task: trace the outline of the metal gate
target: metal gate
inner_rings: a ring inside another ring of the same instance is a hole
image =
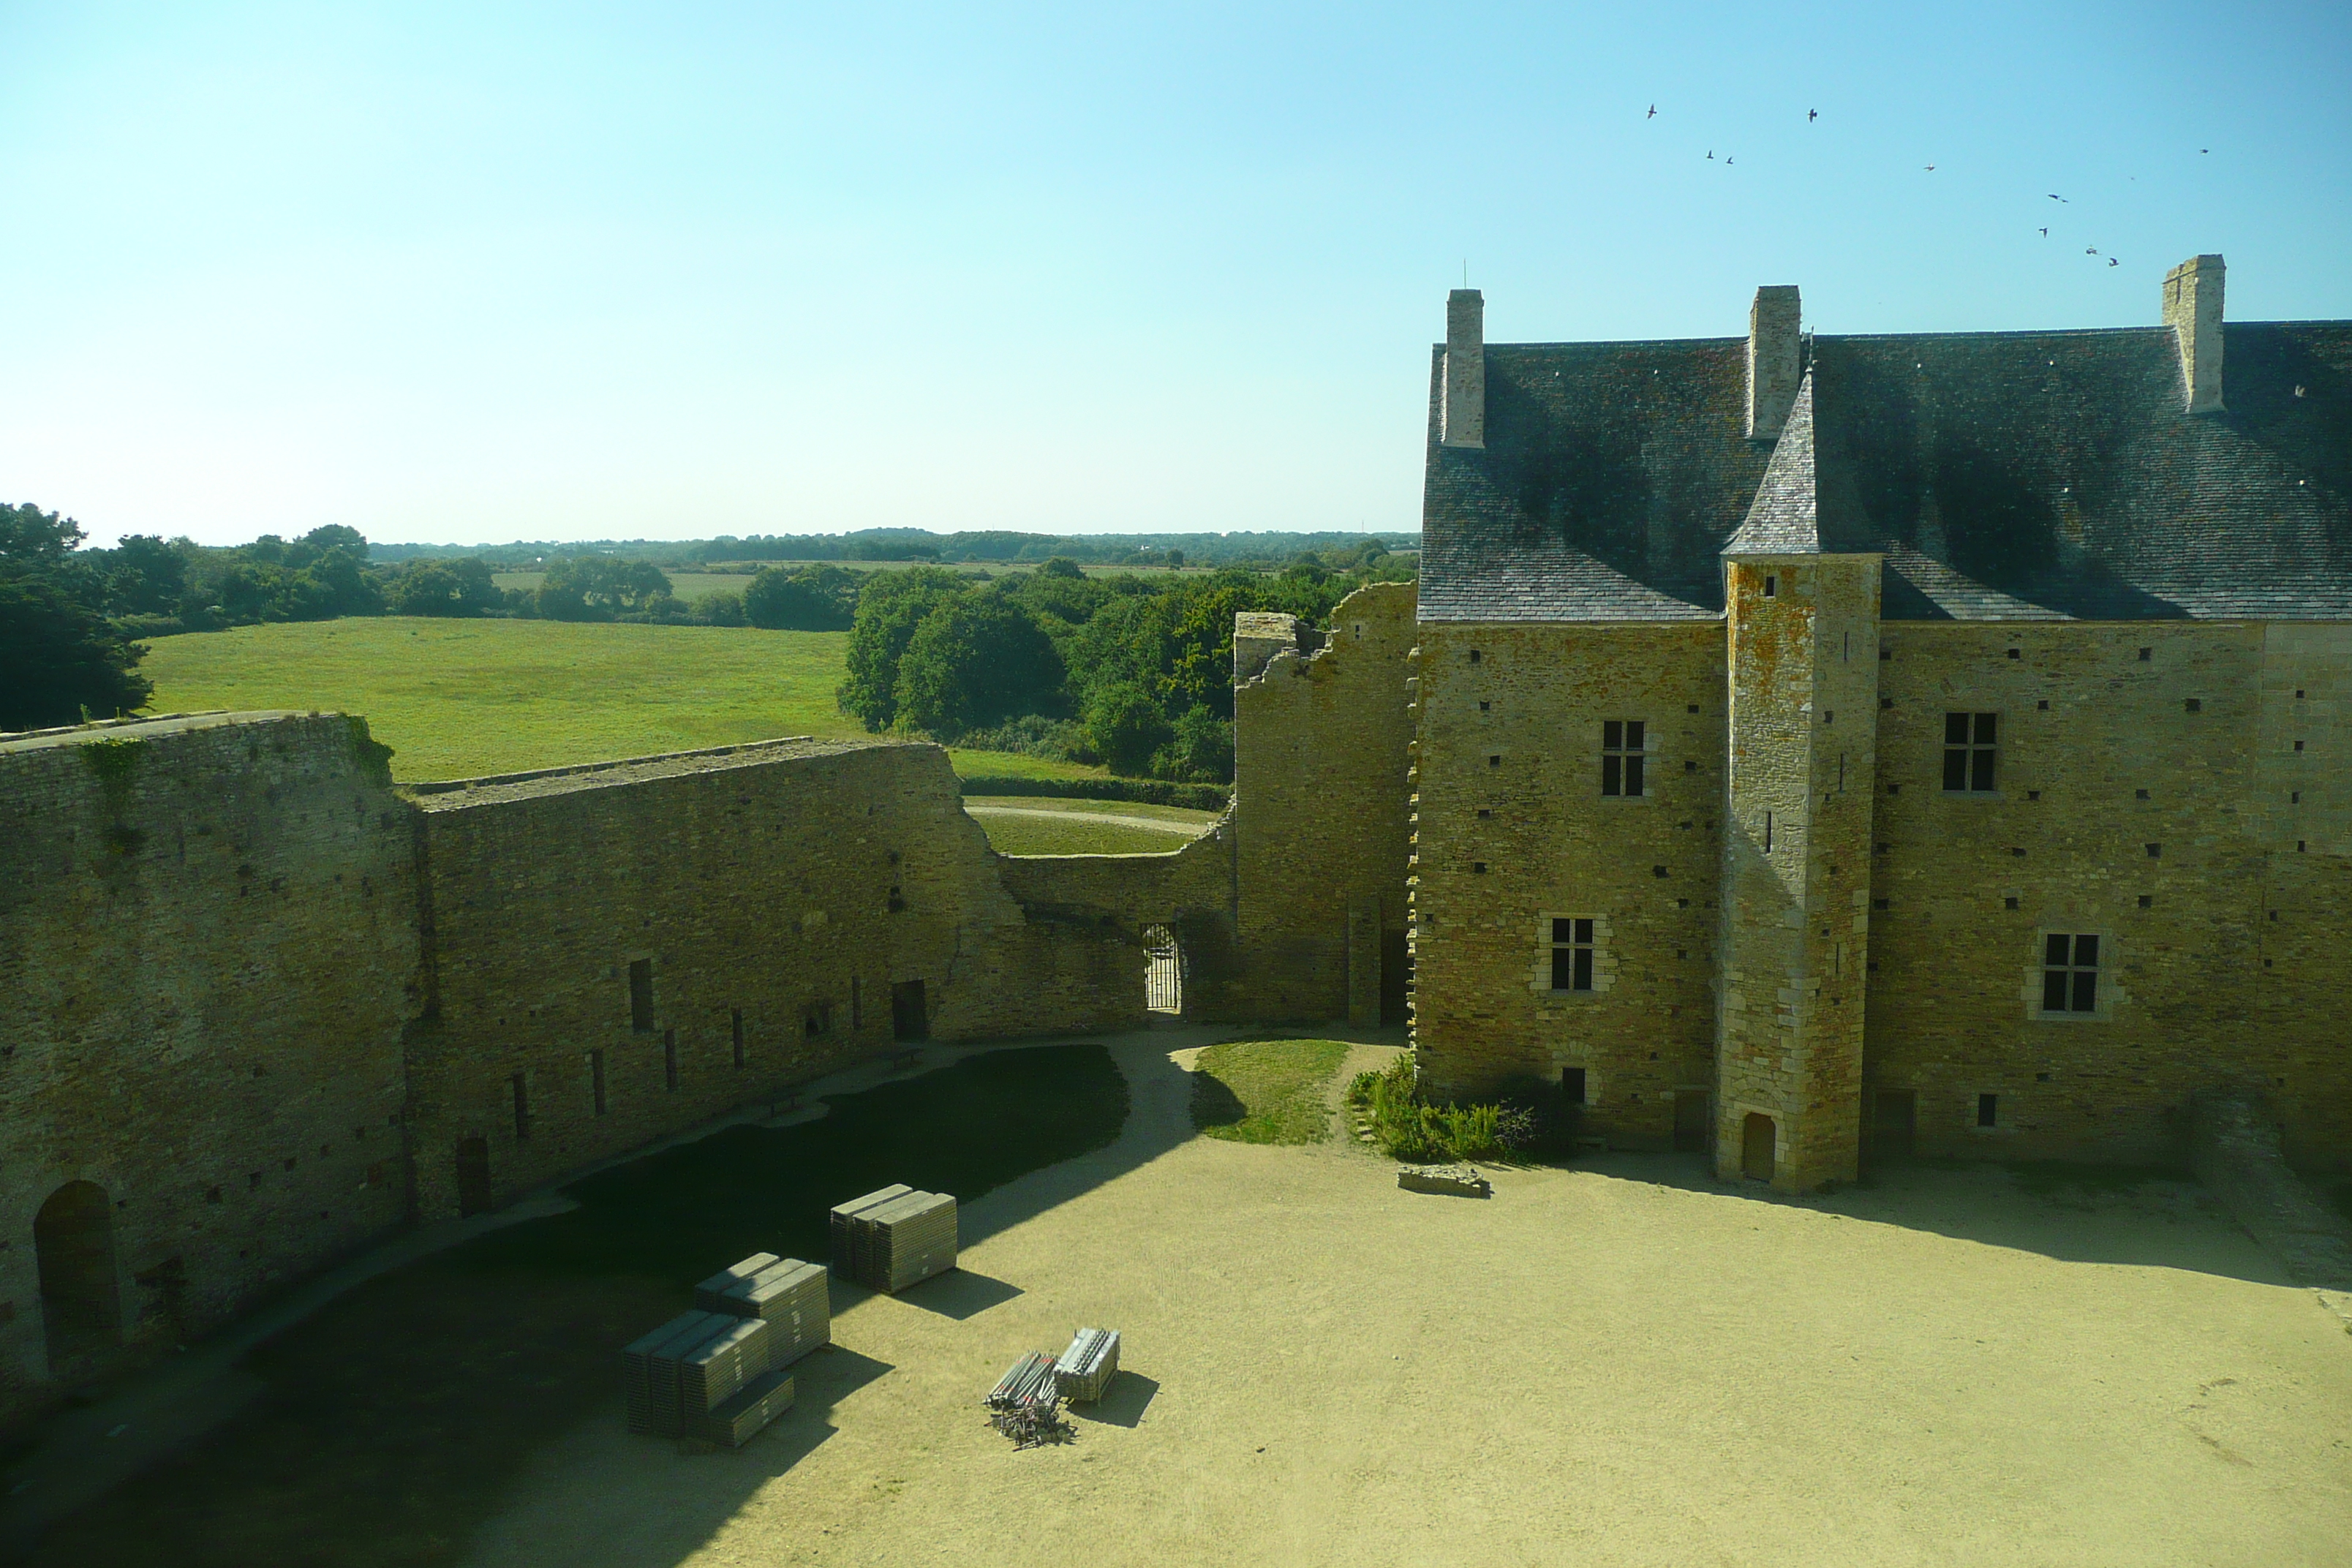
[[[1157,926],[1146,929],[1144,939],[1149,960],[1147,984],[1147,1005],[1150,1010],[1181,1015],[1182,1010],[1182,959],[1181,950],[1169,928]]]

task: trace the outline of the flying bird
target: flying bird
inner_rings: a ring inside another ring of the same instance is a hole
[[[2049,230],[2046,226],[2042,226],[2039,231],[2043,237],[2047,237]]]
[[[1644,119],[1656,117],[1657,110],[1655,104],[1654,102],[1648,110]]]
[[[1936,165],[1931,164],[1925,167],[1926,172],[1934,172]]]
[[[1809,123],[1818,120],[1818,110],[1809,110],[1808,116],[1808,120]]]
[[[2099,254],[2095,247],[2086,247],[2085,255],[2091,255],[2095,256]]]
[[[1727,154],[1725,161],[1727,167],[1730,166],[1734,161],[1731,155]]]
[[[2108,264],[2111,268],[2119,266],[2119,262],[2117,258],[2110,257],[2108,258]]]
[[[2048,199],[2057,200],[2063,203],[2067,203],[2067,199],[2061,196],[2054,193],[2051,193]]]
[[[2210,149],[2200,148],[2200,154],[2210,153]]]
[[[1712,161],[1715,156],[1710,149],[1706,154],[1707,160]]]

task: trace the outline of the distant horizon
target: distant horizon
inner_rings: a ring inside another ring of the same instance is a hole
[[[1640,11],[1591,4],[1464,11],[1225,5],[1108,11],[1041,0],[976,10],[921,1],[897,9],[304,6],[287,0],[22,0],[0,9],[0,196],[19,242],[0,253],[0,498],[75,516],[100,545],[133,531],[223,544],[339,523],[378,540],[819,534],[896,526],[1091,534],[1417,529],[1430,362],[1449,287],[1482,288],[1495,342],[1736,338],[1758,285],[1799,285],[1808,328],[1829,333],[2065,330],[2155,324],[2165,272],[2193,254],[2227,257],[2231,321],[2352,318],[2352,7],[2267,0],[2222,14],[2179,0],[1906,10],[1835,0],[1768,11],[1705,0]]]

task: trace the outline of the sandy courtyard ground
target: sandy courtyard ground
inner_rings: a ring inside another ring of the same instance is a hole
[[[1696,1156],[1607,1156],[1572,1169],[1497,1173],[1489,1202],[1401,1193],[1391,1164],[1354,1147],[1263,1148],[1191,1136],[1184,1063],[1201,1034],[1115,1041],[1137,1103],[1118,1145],[1034,1174],[965,1207],[963,1269],[890,1300],[835,1284],[835,1346],[802,1363],[797,1407],[741,1452],[697,1455],[622,1432],[619,1407],[549,1447],[466,1558],[478,1566],[803,1563],[1352,1564],[2344,1564],[2352,1561],[2352,1337],[2189,1186],[2158,1182],[2113,1194],[2035,1195],[2000,1172],[1914,1170],[1821,1202],[1790,1203],[1714,1184]],[[985,1426],[978,1397],[1023,1351],[1059,1349],[1080,1323],[1125,1331],[1122,1380],[1068,1446],[1018,1453]]]

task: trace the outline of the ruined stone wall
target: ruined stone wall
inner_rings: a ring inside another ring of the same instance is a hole
[[[1003,884],[1034,922],[1074,924],[1127,945],[1129,968],[1105,987],[1104,1000],[1126,1025],[1140,1024],[1146,1017],[1144,931],[1154,926],[1167,927],[1178,939],[1184,963],[1183,1015],[1194,1019],[1231,1017],[1229,993],[1243,970],[1234,925],[1234,830],[1229,815],[1176,851],[1154,854],[998,857]]]
[[[1370,1024],[1400,1008],[1407,919],[1403,883],[1410,825],[1405,776],[1412,734],[1406,660],[1415,635],[1413,586],[1383,583],[1359,589],[1334,609],[1328,643],[1315,653],[1279,652],[1235,692],[1236,805],[1233,815],[1236,932],[1242,965],[1215,1004],[1217,1016],[1274,1020],[1345,1017]]]
[[[1439,1097],[1486,1096],[1517,1077],[1559,1082],[1563,1068],[1585,1070],[1587,1130],[1622,1144],[1661,1146],[1673,1137],[1676,1094],[1710,1098],[1714,1086],[1713,971],[1726,719],[1725,634],[1720,622],[1664,624],[1423,624],[1419,628],[1414,893],[1414,1039],[1426,1085]],[[1551,921],[1590,917],[1598,939],[1593,989],[1581,993],[1550,988]],[[1643,721],[1645,790],[1638,798],[1601,795],[1603,724]]]
[[[1140,958],[1131,942],[1084,924],[1030,920],[1003,886],[982,829],[963,812],[944,752],[929,745],[798,741],[655,759],[427,794],[419,799],[433,1006],[410,1055],[420,1215],[431,1218],[509,1197],[572,1169],[702,1121],[892,1047],[894,986],[921,983],[930,1037],[954,1039],[1112,1026],[1141,1016]],[[486,1190],[461,1191],[461,1151],[474,1139],[470,1158],[488,1161]],[[630,971],[643,963],[650,1005],[637,1014]]]
[[[2177,1162],[2184,1152],[2182,1110],[2203,1090],[2258,1087],[2284,1121],[2287,1153],[2297,1164],[2342,1166],[2352,1097],[2352,1008],[2340,956],[2352,917],[2344,687],[2352,628],[2326,625],[2000,623],[1891,623],[1885,627],[1875,841],[1866,1092],[1915,1095],[1918,1151],[1938,1155]],[[1946,795],[1939,784],[1946,712],[1990,711],[2000,715],[2000,787],[1991,795]],[[2085,1017],[2041,1012],[2043,942],[2051,932],[2099,936],[2100,1008]],[[1990,1126],[1978,1125],[1982,1095],[1994,1095]]]
[[[239,714],[103,726],[0,742],[0,1415],[39,1403],[39,1386],[201,1334],[277,1286],[393,1229],[406,1214],[400,1028],[415,1005],[418,952],[409,816],[353,724],[339,715]],[[113,1317],[124,1347],[51,1367],[35,1226],[45,1202],[72,1183],[94,1184],[110,1226]]]

